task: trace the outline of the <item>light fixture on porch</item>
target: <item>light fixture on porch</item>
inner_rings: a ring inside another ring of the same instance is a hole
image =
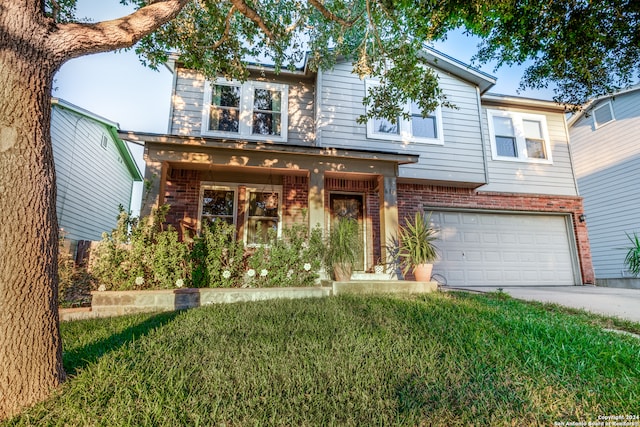
[[[269,181],[270,192],[263,191],[263,200],[266,209],[276,209],[278,206],[278,193],[275,191],[273,183],[273,177],[271,169],[269,169],[269,176],[268,183]]]

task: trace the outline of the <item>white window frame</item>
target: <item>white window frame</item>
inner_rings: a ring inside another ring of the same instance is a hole
[[[213,183],[209,183],[203,182],[200,187],[198,207],[198,214],[197,231],[201,230],[202,226],[202,214],[204,194],[205,190],[224,191],[234,191],[234,198],[233,205],[234,203],[233,216],[233,225],[237,225],[237,207],[239,194],[238,193],[238,185],[221,184]]]
[[[552,158],[551,147],[546,118],[544,115],[526,113],[503,110],[495,110],[487,109],[488,126],[490,137],[492,156],[492,160],[504,161],[534,163],[549,164],[553,163]],[[506,117],[511,119],[515,135],[517,157],[502,156],[498,155],[494,126],[494,117]],[[540,123],[542,135],[544,140],[545,151],[547,159],[531,158],[527,156],[526,138],[524,132],[523,120],[536,121]]]
[[[281,185],[267,185],[269,186],[255,187],[251,187],[247,186],[245,189],[245,215],[243,227],[243,241],[246,247],[257,247],[262,245],[254,243],[248,244],[248,237],[249,213],[250,206],[249,205],[250,201],[249,192],[268,192],[272,191],[278,193],[278,211],[277,238],[281,238],[283,216],[282,218],[282,208],[283,210],[282,202],[283,198],[282,187]]]
[[[395,134],[379,133],[375,131],[374,119],[367,120],[367,139],[375,139],[396,141],[425,143],[430,144],[444,145],[444,141],[442,121],[442,110],[439,105],[430,115],[435,116],[436,122],[436,130],[437,138],[418,137],[413,135],[412,128],[412,121],[404,119],[403,117],[398,117],[399,134]],[[372,80],[365,80],[365,91],[368,93],[369,88],[379,85],[379,82]],[[405,112],[411,113],[411,101],[402,106]]]
[[[234,191],[233,225],[237,227],[238,221],[239,195],[240,187],[244,187],[245,191],[244,212],[245,212],[243,226],[243,243],[248,247],[256,247],[261,245],[247,243],[249,215],[249,192],[268,192],[272,191],[278,193],[278,218],[277,237],[281,238],[283,217],[283,185],[262,185],[239,183],[217,182],[210,182],[202,181],[200,187],[198,209],[198,213],[197,230],[200,231],[203,223],[202,218],[203,199],[205,190]]]
[[[223,78],[219,78],[214,81],[205,81],[204,90],[204,98],[202,116],[201,134],[205,136],[263,141],[286,142],[288,133],[288,85],[268,82],[248,81],[244,83],[234,80],[228,80]],[[238,132],[213,131],[209,129],[209,123],[212,95],[212,89],[214,85],[223,85],[240,87],[240,100],[239,123]],[[281,135],[263,135],[253,134],[253,112],[254,94],[256,89],[265,89],[279,91],[281,94]]]
[[[611,100],[609,100],[594,108],[592,114],[594,129],[598,129],[611,123],[615,121],[616,119],[614,113],[613,106]],[[596,119],[596,111],[604,108],[608,106],[611,116],[611,120],[608,121],[603,123],[598,123]]]

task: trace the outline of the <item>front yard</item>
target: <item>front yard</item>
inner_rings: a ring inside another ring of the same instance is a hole
[[[603,331],[600,317],[564,314],[540,305],[530,305],[497,295],[431,294],[417,297],[342,297],[214,305],[189,311],[62,323],[64,362],[70,378],[55,397],[11,420],[6,425],[444,425],[552,425],[556,422],[597,421],[599,416],[640,415],[640,339]]]

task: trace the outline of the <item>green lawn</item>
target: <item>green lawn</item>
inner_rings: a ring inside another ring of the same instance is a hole
[[[63,323],[64,359],[70,378],[57,395],[10,421],[6,425],[148,425],[159,426],[192,425],[411,425],[552,425],[557,422],[597,420],[598,415],[640,414],[640,339],[602,331],[599,317],[564,313],[546,306],[525,304],[500,295],[433,294],[419,297],[343,297],[303,300],[287,300],[210,306],[183,312]]]

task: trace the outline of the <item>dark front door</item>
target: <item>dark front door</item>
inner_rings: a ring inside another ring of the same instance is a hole
[[[350,194],[330,193],[331,226],[340,219],[345,218],[353,219],[357,221],[359,226],[359,233],[361,241],[361,252],[356,263],[352,268],[356,271],[363,271],[365,263],[364,255],[366,244],[364,240],[365,233],[364,226],[364,196],[361,194],[358,195]]]

